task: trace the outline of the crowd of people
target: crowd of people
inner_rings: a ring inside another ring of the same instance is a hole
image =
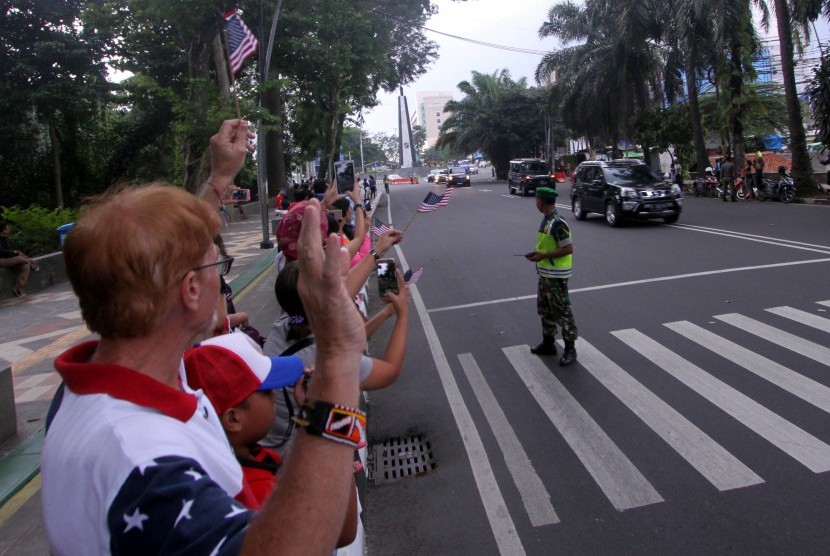
[[[359,409],[360,391],[386,387],[397,379],[403,366],[408,326],[408,288],[399,270],[397,293],[387,293],[379,312],[369,315],[359,294],[380,260],[403,236],[398,230],[387,231],[372,242],[365,208],[359,197],[359,184],[344,198],[326,183],[312,185],[312,196],[289,207],[277,234],[280,253],[274,291],[281,311],[264,340],[235,309],[224,277],[234,263],[221,242],[223,200],[252,147],[247,122],[229,119],[210,141],[211,173],[198,197],[165,183],[116,188],[91,201],[64,242],[65,267],[86,324],[100,338],[68,349],[54,361],[63,382],[50,407],[42,456],[43,516],[51,551],[56,554],[97,553],[327,554],[355,539],[359,508],[354,485],[355,451],[365,444],[366,415]],[[368,337],[393,316],[396,321],[382,357],[365,356]]]

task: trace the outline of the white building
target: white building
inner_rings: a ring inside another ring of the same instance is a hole
[[[412,118],[420,125],[424,127],[426,131],[425,149],[431,148],[437,141],[441,126],[446,119],[447,115],[444,111],[444,107],[448,101],[453,99],[452,92],[432,91],[420,91],[416,93],[416,99],[417,105]]]

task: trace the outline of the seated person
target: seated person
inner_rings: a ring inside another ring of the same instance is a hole
[[[316,355],[316,348],[303,303],[298,292],[299,266],[296,261],[287,264],[277,278],[275,285],[275,295],[284,312],[276,321],[266,339],[264,351],[268,356],[297,355],[308,365],[312,365]],[[366,323],[367,336],[374,332],[393,314],[397,316],[393,330],[383,358],[375,358],[364,355],[360,359],[359,387],[363,390],[375,390],[383,388],[395,382],[402,369],[406,349],[408,329],[408,288],[399,270],[398,281],[399,294],[388,293],[385,302],[389,304]],[[288,405],[289,397],[277,396],[277,418],[268,435],[262,442],[266,446],[281,449],[287,444],[291,433],[290,419],[294,409]]]
[[[9,268],[16,272],[16,280],[12,292],[15,297],[20,297],[25,295],[24,288],[27,282],[30,270],[36,271],[40,270],[34,259],[30,258],[12,244],[10,240],[11,227],[9,221],[0,221],[0,267],[5,268]]]
[[[274,390],[288,386],[294,386],[302,404],[306,397],[302,381],[304,366],[299,357],[266,357],[254,341],[242,332],[235,332],[205,340],[185,353],[184,362],[188,385],[194,389],[201,389],[213,405],[237,459],[242,467],[243,475],[258,504],[250,509],[259,509],[268,497],[276,484],[276,472],[283,459],[276,453],[257,444],[267,433],[276,416],[273,396]]]

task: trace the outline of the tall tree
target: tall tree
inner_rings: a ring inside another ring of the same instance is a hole
[[[512,80],[508,70],[503,69],[490,74],[472,72],[472,80],[459,83],[458,87],[465,96],[460,100],[450,100],[444,109],[451,115],[443,122],[436,147],[448,146],[452,149],[470,153],[481,149],[492,161],[499,176],[506,176],[509,160],[516,156],[531,156],[541,154],[545,143],[544,113],[547,109],[546,91],[528,87],[525,78],[516,81]]]
[[[793,177],[798,185],[808,186],[811,190],[816,184],[811,162],[807,150],[801,103],[798,97],[795,78],[794,61],[793,25],[797,22],[795,16],[800,15],[801,22],[806,26],[807,18],[802,10],[797,10],[794,14],[786,0],[774,0],[773,4],[776,17],[780,51],[782,75],[787,106],[789,137],[789,144],[792,154],[792,165]]]
[[[23,145],[6,145],[0,148],[0,177],[6,187],[25,186],[31,200],[32,183],[31,169],[36,161],[33,156],[38,152],[46,154],[40,142],[44,140],[49,146],[48,158],[39,160],[51,169],[52,188],[51,203],[63,208],[67,186],[75,187],[86,170],[78,149],[81,142],[77,134],[82,124],[95,116],[107,90],[104,65],[97,51],[101,48],[100,37],[80,24],[80,18],[84,4],[81,0],[58,0],[47,2],[28,0],[7,0],[2,4],[3,23],[0,27],[0,46],[4,54],[0,58],[0,105],[4,113],[3,127],[7,137],[21,138]],[[19,148],[28,144],[31,149]]]

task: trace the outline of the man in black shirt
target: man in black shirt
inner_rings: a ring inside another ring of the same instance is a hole
[[[11,230],[9,222],[5,221],[0,221],[0,267],[5,268],[9,268],[17,273],[15,286],[12,291],[17,298],[25,295],[24,288],[28,278],[30,270],[38,271],[39,269],[35,260],[28,257],[18,249],[16,249],[10,241],[9,235]]]

